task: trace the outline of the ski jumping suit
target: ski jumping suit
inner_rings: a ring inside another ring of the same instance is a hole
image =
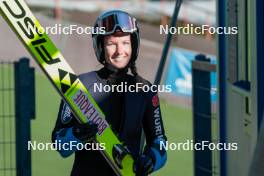
[[[166,141],[158,97],[156,92],[119,92],[100,92],[94,89],[95,85],[110,85],[119,84],[122,82],[127,82],[127,85],[135,85],[136,82],[140,82],[145,85],[151,85],[149,82],[139,76],[132,76],[126,73],[128,71],[118,72],[112,71],[105,67],[97,71],[85,73],[80,75],[79,78],[90,92],[97,103],[104,113],[107,121],[118,138],[126,144],[134,159],[138,157],[143,153],[150,156],[154,161],[154,167],[153,171],[157,170],[165,164],[167,157],[165,148],[160,149],[160,143]],[[115,175],[111,168],[98,150],[76,150],[78,149],[66,150],[57,150],[63,157],[67,157],[75,152],[75,158],[71,174],[72,176],[97,175],[102,176]],[[61,102],[59,112],[55,127],[52,133],[52,141],[61,140],[63,144],[72,140],[77,141],[79,140],[72,134],[72,127],[78,123],[71,112],[68,106],[62,101]],[[146,144],[143,151],[142,139],[145,134]]]

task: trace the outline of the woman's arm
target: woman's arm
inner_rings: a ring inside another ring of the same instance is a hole
[[[164,129],[162,117],[161,112],[158,95],[156,92],[148,92],[147,95],[146,102],[147,100],[147,105],[143,121],[143,126],[146,137],[146,144],[144,152],[144,154],[151,157],[153,161],[153,171],[155,171],[159,169],[165,165],[167,158],[167,154],[165,148],[165,144],[167,140]]]
[[[60,143],[63,148],[62,147],[56,148],[59,150],[58,151],[62,157],[67,157],[69,156],[76,151],[76,147],[70,148],[69,144],[74,142],[76,143],[81,142],[80,140],[73,135],[73,126],[75,125],[76,121],[71,112],[70,108],[62,101],[61,102],[57,119],[55,126],[52,133],[52,142],[55,143]]]

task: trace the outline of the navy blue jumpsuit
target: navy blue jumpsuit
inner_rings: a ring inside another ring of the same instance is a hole
[[[147,92],[142,91],[138,92],[98,92],[95,88],[95,84],[100,85],[118,85],[125,81],[127,85],[134,85],[139,82],[143,85],[152,85],[148,81],[139,76],[132,76],[125,71],[115,72],[105,67],[97,71],[85,73],[80,75],[79,78],[90,92],[97,103],[104,113],[107,121],[118,138],[126,144],[134,159],[138,157],[143,153],[151,156],[154,162],[154,171],[159,169],[165,164],[167,156],[164,148],[160,149],[160,143],[166,141],[158,97],[156,92],[149,91]],[[98,150],[73,150],[71,151],[58,150],[60,154],[65,158],[75,152],[75,158],[71,174],[72,176],[97,175],[102,176],[115,175],[114,173]],[[61,102],[59,112],[55,127],[52,133],[52,141],[59,140],[63,142],[68,142],[72,140],[78,140],[72,133],[72,127],[78,124],[77,120],[75,119],[68,106],[62,101]],[[146,144],[144,148],[144,140]]]

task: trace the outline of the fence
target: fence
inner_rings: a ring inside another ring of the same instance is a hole
[[[208,143],[214,143],[218,142],[219,138],[218,131],[218,122],[215,111],[216,105],[212,103],[211,96],[212,89],[211,78],[212,72],[216,72],[216,65],[210,63],[210,59],[203,55],[197,55],[192,63],[192,76],[193,108],[193,127],[194,143],[201,143],[208,140]],[[210,150],[206,146],[204,150],[194,150],[194,170],[195,176],[213,176],[220,175],[219,170],[219,152]]]
[[[3,176],[9,176],[16,175],[16,164],[15,139],[15,121],[14,98],[14,71],[13,62],[1,61],[0,64],[0,175]]]
[[[27,148],[27,143],[30,139],[30,119],[35,117],[35,98],[34,75],[34,69],[29,67],[29,59],[23,58],[18,61],[18,62],[0,61],[0,176],[11,176],[15,175],[20,176],[31,176],[31,152]]]

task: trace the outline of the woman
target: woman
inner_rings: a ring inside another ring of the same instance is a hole
[[[146,175],[159,169],[165,164],[167,156],[164,147],[160,149],[160,144],[166,141],[161,115],[157,92],[145,91],[141,88],[127,91],[118,91],[115,89],[109,92],[98,92],[95,88],[96,86],[110,86],[114,87],[122,84],[128,86],[132,85],[151,86],[149,82],[138,75],[135,62],[138,56],[139,44],[139,31],[136,19],[132,17],[127,13],[119,10],[113,10],[104,13],[98,17],[95,23],[94,29],[103,29],[104,33],[94,33],[92,36],[94,49],[98,60],[103,66],[101,70],[81,74],[79,77],[89,91],[104,113],[107,121],[118,138],[124,143],[134,159],[134,172],[138,175]],[[73,116],[68,106],[62,100],[57,121],[52,134],[53,141],[58,140],[65,143],[73,140],[83,142],[91,141],[95,139],[97,131],[97,125],[80,125]],[[78,150],[74,148],[71,150],[58,150],[60,154],[65,158],[75,152],[75,158],[71,176],[93,175],[115,175],[114,173],[101,154],[95,150]],[[146,145],[144,146],[145,139],[146,137]],[[132,74],[129,74],[129,69]]]

